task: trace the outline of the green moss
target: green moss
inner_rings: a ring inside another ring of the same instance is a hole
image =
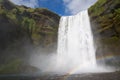
[[[113,19],[115,24],[118,24],[120,27],[120,8],[119,8],[115,10],[114,17]]]
[[[100,33],[111,28],[112,26],[113,30],[113,31],[117,31],[114,33],[117,33],[117,36],[119,32],[120,33],[119,27],[120,25],[120,8],[118,8],[118,7],[120,3],[120,1],[118,0],[109,0],[111,1],[107,0],[98,0],[96,3],[96,4],[89,8],[90,17],[91,17],[93,23],[91,23],[97,25],[96,28],[97,29],[99,30],[96,30],[96,33]]]
[[[15,73],[19,72],[20,67],[22,63],[23,62],[19,59],[15,59],[17,60],[9,61],[8,63],[1,66],[0,67],[0,74],[6,74],[7,72],[7,74],[11,73]]]
[[[26,31],[27,32],[31,34],[34,32],[36,23],[35,22],[33,19],[27,17],[23,17],[22,23],[23,27]]]
[[[9,13],[8,12],[7,17],[15,21],[17,20],[16,17],[16,15],[11,13]]]
[[[98,0],[95,4],[94,6],[93,4],[93,6],[89,8],[89,12],[92,13],[91,16],[92,17],[98,16],[102,14],[106,11],[112,9],[110,6],[115,7],[115,5],[119,5],[120,3],[120,1],[118,0],[110,0],[112,1],[106,0]],[[107,3],[107,7],[106,5]]]
[[[36,10],[34,9],[30,8],[26,10],[29,12],[34,12]]]
[[[4,1],[2,0],[0,0],[0,3]]]
[[[89,8],[89,12],[93,14],[91,16],[98,16],[105,11],[105,8],[104,7],[100,7],[106,3],[107,0],[98,0],[96,4]],[[92,13],[93,12],[93,13]]]
[[[45,45],[44,47],[46,47],[46,44],[47,42],[47,45],[52,44],[57,41],[57,32],[59,19],[60,17],[54,13],[46,9],[37,8],[37,9],[27,7],[23,6],[19,6],[12,4],[6,0],[0,0],[0,2],[5,1],[7,1],[8,2],[0,3],[0,28],[1,32],[0,37],[2,37],[0,40],[0,52],[1,56],[0,58],[4,58],[2,57],[5,56],[5,58],[0,60],[6,61],[2,63],[0,63],[0,73],[15,73],[20,72],[22,65],[22,61],[15,59],[17,60],[9,61],[8,58],[10,58],[17,57],[21,59],[26,59],[27,61],[26,57],[28,58],[29,54],[28,47],[26,46],[30,45],[30,48],[41,46]],[[7,63],[7,64],[4,63],[8,62]],[[27,47],[27,49],[25,48]],[[28,56],[26,56],[27,54]]]

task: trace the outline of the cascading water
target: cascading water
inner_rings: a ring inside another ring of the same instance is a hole
[[[58,36],[58,51],[57,55],[58,53],[57,60],[57,66],[61,71],[66,72],[67,72],[73,69],[73,70],[76,69],[80,69],[78,70],[82,72],[82,69],[88,67],[92,67],[96,66],[95,50],[94,46],[93,37],[91,30],[90,22],[89,19],[88,12],[89,11],[85,10],[74,16],[67,16],[65,17],[63,16],[60,21]]]
[[[89,11],[85,10],[74,16],[67,16],[65,17],[63,16],[60,21],[58,36],[58,51],[56,56],[56,54],[50,55],[42,55],[35,57],[35,61],[33,65],[40,68],[43,71],[41,72],[46,72],[51,74],[51,72],[57,74],[71,74],[88,73],[88,72],[92,73],[105,72],[110,72],[114,71],[113,69],[105,66],[105,68],[103,65],[103,67],[99,65],[99,67],[96,63],[95,50],[94,46],[93,37],[92,33],[89,19],[88,12]],[[36,64],[37,60],[38,62],[43,61],[41,64]]]

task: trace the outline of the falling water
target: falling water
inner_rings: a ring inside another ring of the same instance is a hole
[[[85,10],[74,16],[65,16],[61,17],[59,28],[58,37],[58,56],[57,65],[59,68],[60,69],[64,71],[62,72],[67,71],[74,69],[72,70],[77,69],[82,72],[82,69],[85,68],[90,67],[88,68],[96,66],[95,50],[94,46],[93,37],[91,30],[90,22],[89,19],[88,12],[89,11]]]
[[[41,55],[34,58],[36,59],[32,61],[35,61],[33,65],[40,68],[43,71],[41,72],[46,72],[51,74],[51,72],[57,74],[73,74],[86,73],[90,72],[90,73],[107,72],[111,72],[115,70],[110,67],[105,67],[100,65],[98,66],[96,62],[95,49],[94,44],[93,37],[92,33],[89,19],[88,12],[86,9],[85,11],[83,11],[74,16],[66,16],[61,17],[60,24],[59,24],[58,41],[58,51],[56,56],[56,54],[50,55]],[[41,64],[40,61],[43,61]],[[38,60],[38,65],[37,63]]]

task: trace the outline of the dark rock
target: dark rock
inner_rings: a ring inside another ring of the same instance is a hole
[[[120,56],[120,52],[119,54],[120,48],[120,22],[119,23],[120,17],[120,0],[98,0],[93,6],[89,8],[89,12],[91,23],[92,29],[94,36],[95,44],[97,45],[97,49],[96,54],[97,54],[97,58],[101,57],[106,58],[109,56],[113,57],[118,56]]]
[[[29,61],[29,57],[30,57],[34,50],[35,50],[39,48],[37,47],[44,48],[44,51],[46,51],[48,53],[53,52],[56,48],[58,26],[59,24],[59,15],[56,14],[46,9],[40,8],[38,8],[36,9],[23,6],[19,6],[12,3],[8,0],[0,0],[0,66],[6,63],[10,60],[16,58],[18,58],[26,62],[26,63]],[[31,67],[28,63],[28,68],[27,69],[31,68]],[[43,52],[43,51],[40,50],[39,53]],[[26,67],[27,65],[25,66]]]

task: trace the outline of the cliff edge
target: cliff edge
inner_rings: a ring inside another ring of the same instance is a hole
[[[0,73],[11,73],[28,72],[36,70],[36,68],[32,67],[28,62],[31,54],[37,54],[35,52],[33,53],[34,50],[38,50],[40,47],[39,53],[45,52],[44,51],[49,53],[54,51],[56,48],[58,27],[59,25],[59,15],[50,11],[46,9],[40,8],[35,8],[35,9],[24,6],[19,6],[12,3],[8,0],[0,0]],[[27,70],[23,70],[24,67]],[[43,47],[43,49],[45,50],[41,51]]]
[[[89,8],[89,12],[92,28],[95,40],[95,44],[97,45],[97,52],[96,50],[97,57],[98,59],[102,58],[104,59],[109,57],[109,59],[113,59],[111,58],[114,57],[118,58],[120,55],[120,0],[98,0],[94,5]],[[119,64],[120,60],[116,60],[116,62],[114,59],[113,63],[111,60],[106,63],[114,64],[120,65],[120,64]]]

